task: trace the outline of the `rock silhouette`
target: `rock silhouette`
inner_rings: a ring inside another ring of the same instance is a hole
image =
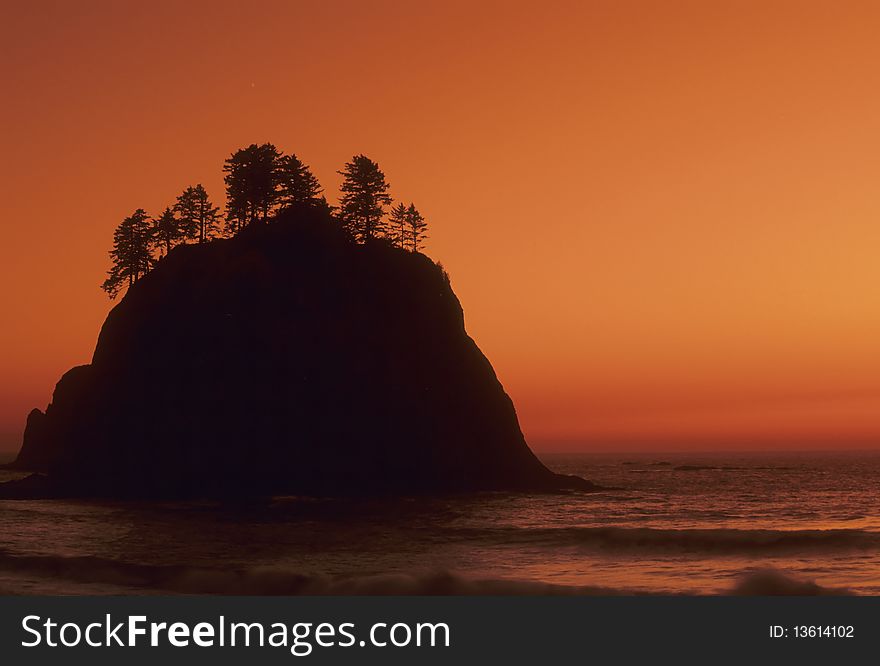
[[[91,364],[74,368],[62,377],[46,412],[31,411],[16,467],[44,473],[46,477],[23,484],[29,495],[129,497],[250,497],[277,494],[330,495],[437,493],[482,490],[593,489],[589,481],[553,474],[530,452],[519,427],[514,407],[484,355],[465,331],[462,309],[442,268],[425,256],[378,243],[354,244],[323,210],[304,206],[283,212],[271,223],[251,225],[233,239],[177,247],[149,274],[133,286],[104,322]]]

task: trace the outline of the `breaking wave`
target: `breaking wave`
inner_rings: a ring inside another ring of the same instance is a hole
[[[302,573],[279,567],[268,566],[233,569],[216,569],[200,567],[138,564],[102,558],[24,555],[13,555],[0,550],[0,570],[84,582],[122,586],[136,593],[160,592],[186,594],[261,595],[409,595],[576,596],[615,596],[649,594],[640,590],[583,585],[562,585],[531,581],[468,578],[448,571],[351,576],[332,576]],[[795,579],[773,569],[744,574],[732,587],[719,590],[722,595],[813,595],[850,594],[844,589],[822,587],[814,582]]]

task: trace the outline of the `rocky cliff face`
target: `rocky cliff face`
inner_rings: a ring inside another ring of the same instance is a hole
[[[355,245],[320,212],[300,211],[248,229],[234,239],[177,248],[131,290],[106,318],[91,365],[74,368],[61,378],[47,412],[32,411],[17,466],[47,473],[53,494],[148,497],[223,497],[289,494],[433,493],[493,489],[591,488],[587,481],[553,474],[535,458],[523,438],[513,406],[486,358],[465,331],[462,310],[443,270],[426,257],[380,244]]]

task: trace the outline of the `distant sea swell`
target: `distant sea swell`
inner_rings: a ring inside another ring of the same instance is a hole
[[[133,564],[105,558],[21,555],[12,555],[0,549],[0,571],[42,576],[81,582],[109,584],[127,588],[133,593],[227,594],[234,595],[490,595],[614,596],[647,594],[639,590],[581,585],[558,585],[532,581],[472,579],[446,571],[355,576],[330,576],[297,572],[281,567],[263,566],[234,569],[220,569],[186,566]],[[751,596],[784,595],[849,595],[846,589],[823,587],[812,582],[793,578],[774,570],[757,570],[744,573],[731,587],[719,590],[718,594]],[[13,592],[0,589],[0,595]]]
[[[608,527],[519,528],[503,527],[458,530],[460,537],[486,540],[520,546],[525,545],[548,547],[575,547],[613,552],[636,551],[643,553],[672,552],[693,552],[703,555],[720,554],[790,554],[798,552],[880,551],[880,533],[856,529],[801,530],[745,529],[667,529],[642,527],[641,528]]]

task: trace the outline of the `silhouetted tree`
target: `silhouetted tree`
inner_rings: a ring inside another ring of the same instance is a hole
[[[180,223],[173,210],[169,207],[164,210],[160,217],[153,220],[152,241],[154,246],[158,248],[161,256],[167,256],[170,252],[174,245],[183,240],[185,236],[185,232]]]
[[[356,155],[345,166],[344,170],[337,172],[345,178],[341,187],[340,210],[340,218],[343,224],[357,240],[366,243],[383,236],[385,232],[384,215],[384,207],[390,204],[392,199],[387,193],[389,186],[378,164],[363,155]]]
[[[317,179],[306,165],[293,154],[279,156],[277,160],[276,177],[279,190],[278,195],[279,202],[282,207],[299,204],[320,205],[327,202],[321,195],[323,190]]]
[[[132,285],[150,270],[154,262],[151,250],[153,238],[153,227],[146,212],[139,208],[130,216],[124,219],[114,231],[112,248],[109,253],[113,264],[107,278],[102,285],[102,289],[107,292],[111,299],[115,298],[123,287]]]
[[[414,252],[418,252],[424,249],[424,242],[428,237],[427,231],[428,225],[426,221],[416,208],[412,202],[406,210],[406,224],[407,230],[406,234],[407,244],[407,248]]]
[[[201,184],[187,187],[177,198],[174,209],[179,216],[181,229],[186,238],[203,243],[216,236],[218,232],[219,216],[219,208],[212,205],[207,192]]]
[[[266,143],[261,145],[253,144],[232,154],[224,163],[224,168],[227,198],[227,231],[233,234],[245,226],[257,220],[266,220],[278,202],[277,178],[278,174],[278,160],[281,154],[273,144]]]
[[[394,246],[401,248],[406,248],[407,244],[409,224],[408,225],[407,207],[401,202],[394,206],[390,211],[388,227],[386,234],[388,238]]]

